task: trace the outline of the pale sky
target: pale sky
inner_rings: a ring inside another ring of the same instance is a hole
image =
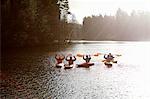
[[[132,12],[132,10],[139,11],[149,11],[150,13],[150,0],[69,0],[69,4],[70,10],[68,11],[71,11],[74,15],[75,13],[76,18],[79,23],[82,23],[82,19],[86,16],[97,15],[101,14],[103,15],[107,14],[108,15],[115,15],[117,9],[120,8],[128,13]]]

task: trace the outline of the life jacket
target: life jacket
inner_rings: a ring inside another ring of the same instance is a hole
[[[85,58],[84,59],[84,55],[83,58],[86,62],[90,62],[91,58],[90,56],[89,56]]]
[[[70,59],[67,59],[66,57],[67,62],[68,60],[69,65],[72,65],[73,63],[76,59],[75,56],[73,60],[70,56]]]
[[[59,58],[55,57],[57,61],[57,64],[63,63],[61,62],[63,61],[65,57],[61,57],[63,58],[59,57]]]

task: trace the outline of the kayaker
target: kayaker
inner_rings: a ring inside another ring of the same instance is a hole
[[[110,52],[107,56],[105,53],[104,58],[105,58],[107,62],[113,61],[114,57]]]
[[[68,60],[69,65],[72,65],[75,60],[76,62],[76,57],[75,56],[67,56],[66,59],[67,62]],[[69,57],[69,59],[67,58]]]
[[[86,55],[86,58],[84,55],[83,58],[86,62],[86,63],[90,62],[91,58],[91,56],[90,55]]]
[[[56,61],[57,59],[57,64],[63,63],[62,62],[65,58],[65,56],[64,55],[60,55],[56,54],[55,57]]]

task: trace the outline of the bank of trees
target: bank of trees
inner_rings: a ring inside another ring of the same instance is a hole
[[[83,39],[92,40],[150,40],[150,13],[148,12],[137,12],[133,11],[130,16],[124,11],[120,9],[119,8],[115,16],[110,16],[106,15],[104,16],[101,15],[97,16],[93,16],[85,17],[83,20],[82,37]]]
[[[72,13],[69,12],[68,0],[55,0],[1,0],[1,43],[3,47],[26,47],[31,46],[46,45],[53,42],[55,40],[59,40],[60,42],[64,42],[66,38],[67,39],[76,39],[99,40],[149,40],[150,36],[150,13],[142,12],[138,13],[134,11],[129,15],[125,12],[120,9],[119,8],[115,16],[106,16],[108,15],[102,16],[103,15],[86,17],[83,20],[83,25],[76,24],[75,19],[71,19],[73,23],[68,23],[67,20],[67,15]]]
[[[59,40],[64,41],[68,35],[69,33],[69,26],[67,22],[65,21],[60,21],[60,17],[61,11],[62,10],[68,11],[69,7],[65,5],[68,5],[68,0],[59,0],[66,6],[64,6],[60,8],[60,5],[58,4],[58,0],[1,0],[1,8],[2,14],[1,12],[2,25],[1,32],[2,32],[1,36],[2,40],[2,46],[5,47],[17,47],[32,46],[43,45],[48,44],[52,42],[56,39],[61,39]]]

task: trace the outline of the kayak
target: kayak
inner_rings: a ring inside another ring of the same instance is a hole
[[[70,69],[74,67],[74,63],[73,65],[65,64],[64,67],[64,69]]]
[[[117,61],[111,61],[109,62],[116,63],[117,63]],[[109,61],[103,60],[101,61],[103,62],[107,62]]]
[[[60,68],[64,66],[64,63],[60,63],[55,65],[57,66],[55,67]]]
[[[78,67],[84,67],[89,68],[89,67],[94,65],[94,63],[81,63],[83,64],[78,64]]]
[[[104,60],[101,61],[104,62],[105,65],[109,68],[111,68],[113,64],[113,63],[117,63],[117,61],[109,61],[111,62]]]
[[[112,67],[112,63],[110,62],[104,62],[104,63],[108,68]]]

